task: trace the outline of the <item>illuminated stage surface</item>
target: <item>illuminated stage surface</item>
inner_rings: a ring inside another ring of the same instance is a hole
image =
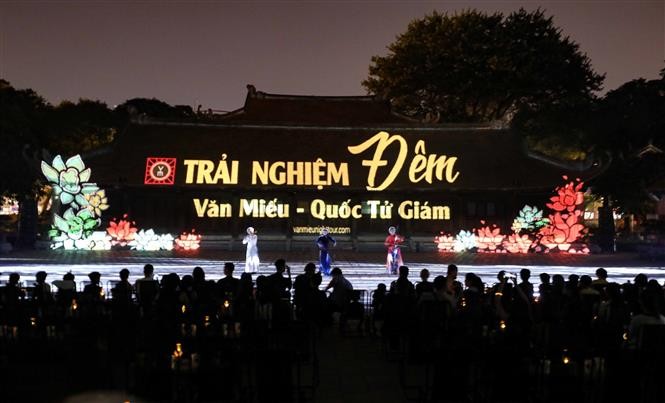
[[[43,270],[48,273],[47,282],[62,278],[66,272],[71,271],[75,274],[77,283],[88,280],[87,274],[92,271],[100,271],[104,285],[110,280],[117,280],[119,271],[124,267],[130,270],[130,282],[141,277],[143,264],[152,263],[159,278],[168,273],[190,274],[196,265],[205,269],[207,279],[216,280],[223,276],[223,264],[228,261],[236,263],[235,277],[239,277],[244,268],[245,251],[148,252],[124,251],[62,251],[26,251],[0,255],[0,280],[6,281],[9,273],[18,271],[25,286],[31,284],[37,271]],[[641,259],[635,254],[597,255],[546,255],[532,254],[524,255],[420,252],[416,253],[404,252],[405,263],[411,270],[409,278],[416,283],[420,269],[427,268],[431,273],[430,281],[437,275],[444,274],[449,263],[456,263],[459,268],[459,278],[462,282],[464,274],[471,272],[476,273],[487,283],[494,283],[498,271],[503,270],[516,273],[525,266],[531,270],[533,283],[539,283],[538,275],[543,272],[567,276],[573,273],[580,275],[587,274],[595,278],[595,269],[605,266],[612,281],[621,282],[632,281],[637,274],[644,273],[651,279],[655,277],[662,285],[665,280],[665,261]],[[374,290],[379,282],[389,285],[395,277],[387,274],[385,268],[385,253],[361,253],[343,250],[334,251],[334,266],[339,266],[356,289]],[[317,262],[317,252],[313,250],[304,252],[287,252],[267,251],[261,254],[262,261],[259,274],[269,275],[275,271],[272,262],[281,257],[285,258],[294,276],[302,273],[305,262]],[[328,283],[324,277],[323,287]]]

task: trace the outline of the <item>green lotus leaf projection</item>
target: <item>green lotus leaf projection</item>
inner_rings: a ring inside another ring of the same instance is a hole
[[[48,235],[53,239],[57,238],[61,241],[66,239],[77,240],[90,236],[101,224],[101,220],[97,218],[87,209],[82,209],[75,213],[72,208],[68,208],[65,212],[62,217],[57,214],[54,215],[54,223]]]
[[[550,223],[548,218],[543,218],[543,211],[534,206],[525,205],[519,212],[518,215],[513,222],[512,227],[513,231],[517,233],[521,231],[527,231],[529,232],[536,231]]]
[[[47,232],[52,241],[51,248],[80,249],[110,249],[110,238],[106,239],[105,232],[98,232],[94,231],[101,225],[101,213],[108,208],[108,200],[104,190],[99,188],[95,183],[88,182],[91,177],[91,169],[86,167],[79,154],[65,160],[58,154],[49,165],[49,163],[42,161],[41,168],[44,175],[53,189],[53,193],[60,201],[65,210],[61,217],[56,211],[51,229]]]
[[[62,157],[58,154],[54,159],[50,165],[43,160],[41,166],[42,172],[52,186],[54,193],[60,200],[63,205],[69,205],[75,209],[88,206],[90,201],[84,196],[93,194],[99,190],[95,183],[87,183],[91,176],[91,169],[85,167],[80,155],[73,156],[63,163]]]

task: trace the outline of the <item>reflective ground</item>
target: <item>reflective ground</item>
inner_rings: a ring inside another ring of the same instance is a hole
[[[244,251],[203,251],[190,253],[115,251],[91,252],[67,251],[28,251],[0,255],[0,281],[5,282],[9,273],[18,272],[25,285],[30,285],[37,271],[43,270],[48,273],[47,281],[59,280],[68,270],[75,274],[77,283],[88,280],[87,274],[92,271],[101,272],[103,284],[116,279],[121,268],[129,268],[131,281],[141,277],[144,264],[153,263],[158,278],[168,273],[191,274],[193,267],[200,266],[205,270],[207,278],[215,280],[223,276],[223,262],[234,262],[236,266],[235,276],[239,277],[244,268]],[[410,279],[416,283],[420,269],[427,268],[431,273],[430,281],[436,276],[445,273],[448,263],[458,264],[460,280],[468,272],[476,273],[487,283],[493,283],[499,270],[505,270],[517,274],[521,268],[527,267],[532,271],[532,283],[539,283],[538,275],[543,272],[551,274],[587,274],[595,278],[594,272],[599,267],[605,267],[614,282],[627,282],[641,272],[663,284],[665,280],[665,262],[642,259],[637,255],[631,254],[578,256],[555,255],[526,255],[522,256],[477,254],[405,253],[405,264],[410,267]],[[334,265],[340,267],[356,289],[374,290],[379,282],[390,283],[395,277],[386,273],[384,253],[360,253],[349,251],[336,251]],[[270,274],[275,271],[272,262],[279,257],[285,258],[292,269],[292,276],[302,273],[305,263],[317,260],[316,250],[308,251],[289,252],[269,251],[261,255],[262,261],[259,273],[253,275]]]

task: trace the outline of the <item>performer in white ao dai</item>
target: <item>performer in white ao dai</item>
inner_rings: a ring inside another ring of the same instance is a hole
[[[245,272],[250,273],[254,273],[258,271],[259,265],[260,263],[257,244],[258,238],[253,227],[247,227],[247,234],[243,240],[243,244],[247,245],[246,253],[246,257]]]

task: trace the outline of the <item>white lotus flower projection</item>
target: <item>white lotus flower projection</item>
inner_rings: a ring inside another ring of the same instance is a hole
[[[461,230],[458,234],[455,239],[454,250],[457,252],[462,252],[466,250],[469,250],[477,246],[476,241],[476,237],[474,233],[470,231]]]
[[[136,233],[134,239],[128,243],[131,249],[141,251],[148,251],[169,250],[173,250],[174,237],[170,234],[164,234],[160,235],[155,233],[153,229],[146,230],[141,230]]]

